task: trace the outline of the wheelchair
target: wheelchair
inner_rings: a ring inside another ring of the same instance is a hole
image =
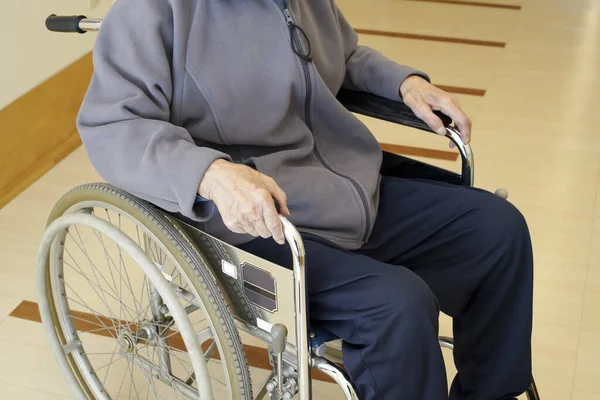
[[[85,399],[144,398],[171,399],[291,399],[297,395],[300,400],[312,399],[312,370],[337,383],[346,399],[358,400],[352,383],[342,365],[340,339],[316,327],[310,327],[305,286],[305,253],[301,234],[286,218],[281,217],[287,243],[293,256],[293,270],[270,263],[238,249],[203,232],[180,216],[163,210],[120,189],[104,183],[91,183],[74,188],[61,198],[50,213],[37,258],[37,282],[40,312],[50,345],[75,397]],[[464,144],[446,116],[440,115],[446,125],[447,137],[454,142],[461,156],[462,170],[456,173],[401,156],[384,152],[381,174],[412,179],[427,179],[472,187],[474,180],[474,161],[470,146]],[[337,98],[351,112],[431,132],[404,104],[364,93],[342,90]],[[83,33],[98,30],[102,21],[79,16],[51,16],[45,22],[50,31]],[[260,387],[253,395],[250,368],[259,366],[269,373]],[[527,394],[528,400],[540,400],[533,379]],[[242,338],[266,344],[269,349],[242,344]],[[452,338],[440,337],[440,346],[453,350]],[[262,365],[249,365],[250,356]],[[506,199],[507,193],[502,190],[496,193]]]

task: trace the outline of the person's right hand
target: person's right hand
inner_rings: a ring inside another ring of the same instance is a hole
[[[281,214],[285,216],[290,216],[286,195],[273,179],[245,165],[235,164],[219,158],[211,164],[205,173],[198,190],[199,195],[214,202],[222,217],[225,224],[232,232],[266,238],[272,237],[278,244],[284,244],[285,240],[282,224],[275,205],[274,198],[278,202]]]

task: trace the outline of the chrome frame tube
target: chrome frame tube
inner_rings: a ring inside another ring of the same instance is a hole
[[[159,324],[159,331],[157,332],[156,339],[158,346],[157,350],[159,361],[159,365],[162,372],[170,376],[172,372],[170,354],[166,338],[169,334],[169,329],[165,329],[161,326],[165,325],[166,319],[161,310],[164,304],[157,290],[152,286],[150,290],[151,294],[151,311],[153,316],[154,322]]]
[[[448,126],[446,128],[447,133],[446,135],[456,146],[461,156],[462,166],[461,175],[463,179],[463,184],[473,187],[474,185],[474,156],[471,147],[463,142],[459,132],[454,128],[454,127]]]
[[[338,367],[334,364],[327,360],[321,357],[313,357],[313,367],[322,372],[334,380],[338,385],[343,392],[347,400],[357,400],[359,399],[352,384],[350,379],[345,372]]]
[[[277,372],[277,377],[278,393],[281,395],[283,392],[283,358],[282,353],[278,353],[276,356],[277,362],[276,360],[277,366],[276,365]]]
[[[440,336],[439,339],[439,343],[442,348],[447,348],[445,349],[453,350],[454,348],[454,342],[452,338],[448,337]]]
[[[199,395],[197,390],[196,390],[185,382],[174,376],[169,372],[165,372],[161,365],[157,368],[150,360],[136,354],[134,363],[140,368],[144,370],[152,376],[157,378],[165,384],[172,387],[176,386],[179,391],[185,396],[190,399],[197,399]]]
[[[526,392],[527,398],[530,400],[540,400],[540,396],[534,379],[532,377],[532,382],[530,386]]]
[[[161,371],[167,375],[172,373],[171,363],[169,350],[167,346],[167,339],[164,338],[168,335],[169,328],[168,330],[161,327],[165,324],[166,319],[162,311],[164,304],[163,300],[155,287],[151,285],[150,290],[150,308],[154,323],[159,323],[159,328],[156,334],[156,341],[158,345],[157,351],[159,360],[159,364]],[[150,260],[153,260],[152,252],[150,248],[151,239],[145,232],[143,235],[144,248],[143,249]],[[162,266],[158,267],[162,270]]]
[[[311,361],[308,333],[308,314],[306,292],[305,269],[305,250],[303,241],[299,233],[292,223],[284,217],[280,216],[284,230],[284,234],[292,252],[293,256],[294,288],[294,293],[296,333],[297,347],[296,345],[298,381],[299,400],[309,400],[312,398],[311,375],[310,371]]]
[[[86,19],[82,19],[79,23],[79,28],[83,31],[88,32],[93,31],[91,32],[95,32],[99,31],[102,23],[103,19],[96,19],[84,18]]]

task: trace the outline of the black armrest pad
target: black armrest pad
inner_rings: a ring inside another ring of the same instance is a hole
[[[433,132],[426,123],[421,120],[414,114],[410,108],[400,101],[394,101],[372,94],[345,89],[341,89],[336,97],[349,111],[371,117],[403,125],[430,132]],[[445,126],[448,126],[453,122],[449,117],[439,112],[433,112],[441,119]]]

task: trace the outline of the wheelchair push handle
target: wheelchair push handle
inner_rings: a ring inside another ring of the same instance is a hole
[[[46,27],[50,32],[71,33],[78,33],[83,34],[89,31],[98,31],[102,22],[102,19],[88,19],[85,15],[60,16],[53,14],[48,16],[45,22]]]
[[[46,20],[46,28],[50,31],[54,32],[71,33],[85,33],[85,30],[80,29],[79,25],[82,20],[86,19],[86,16],[81,15],[77,16],[58,16],[52,13]]]

